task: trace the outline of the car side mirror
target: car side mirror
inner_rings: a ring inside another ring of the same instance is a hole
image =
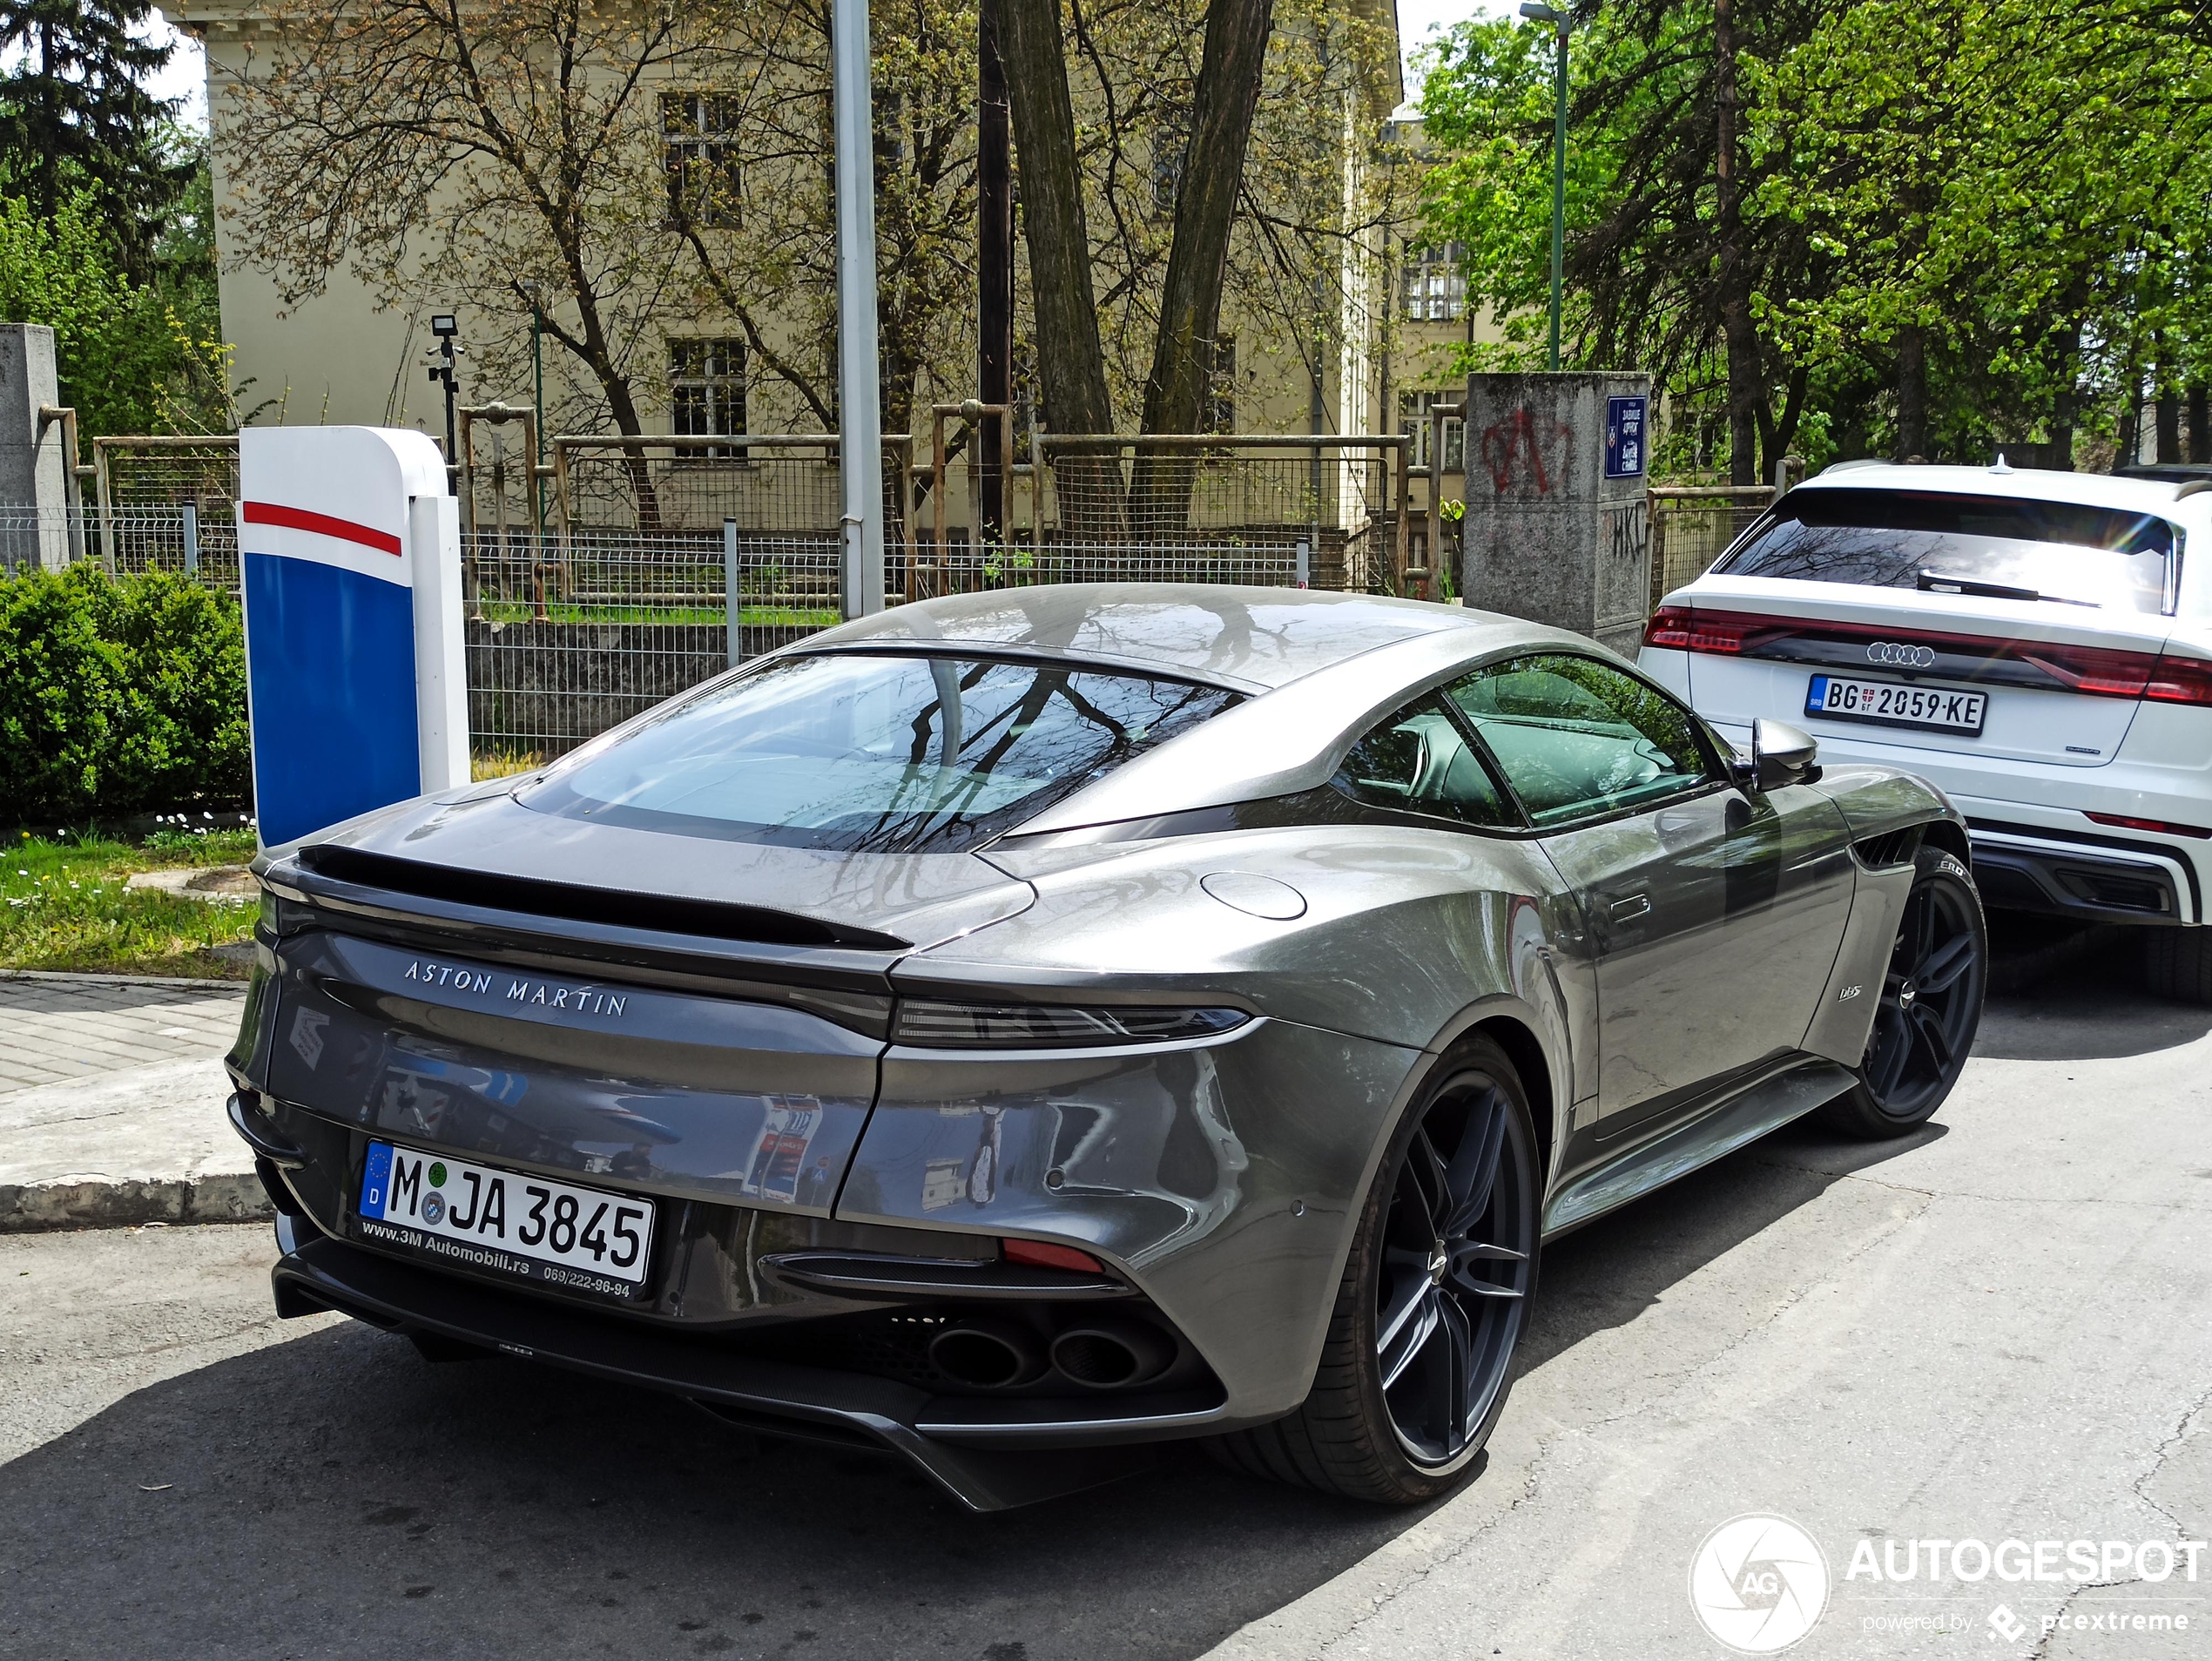
[[[1754,723],[1751,760],[1745,785],[1763,792],[1793,784],[1816,782],[1822,774],[1817,763],[1817,741],[1800,728],[1777,720],[1761,719]]]

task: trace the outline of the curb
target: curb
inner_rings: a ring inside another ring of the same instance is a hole
[[[242,996],[249,982],[242,980],[173,976],[139,976],[88,973],[0,969],[0,980],[10,980],[170,989],[178,987],[233,989]]]
[[[172,1225],[245,1222],[274,1218],[275,1212],[257,1177],[249,1172],[240,1175],[214,1174],[196,1179],[114,1180],[93,1178],[25,1184],[0,1184],[0,1234],[138,1226],[152,1223]]]

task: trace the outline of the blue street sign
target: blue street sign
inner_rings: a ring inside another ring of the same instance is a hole
[[[1608,397],[1606,426],[1604,476],[1609,479],[1636,477],[1645,474],[1648,442],[1647,420],[1648,399],[1642,395]]]

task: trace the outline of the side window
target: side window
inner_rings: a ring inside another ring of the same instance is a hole
[[[1514,811],[1480,756],[1466,742],[1460,727],[1433,698],[1413,703],[1383,721],[1355,744],[1332,783],[1345,794],[1368,805],[1449,818],[1479,827],[1515,824]]]
[[[1715,776],[1689,714],[1663,693],[1599,660],[1563,654],[1541,654],[1507,660],[1482,670],[1450,687],[1448,696],[1477,729],[1536,826],[1541,827],[1653,801],[1701,786]]]

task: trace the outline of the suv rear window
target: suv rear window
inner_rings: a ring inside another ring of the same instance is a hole
[[[1240,700],[1236,693],[1173,680],[1062,665],[949,657],[827,653],[789,658],[668,705],[637,727],[577,752],[519,799],[536,810],[678,834],[815,847],[897,852],[957,850],[987,840]]]
[[[2043,601],[2156,614],[2168,609],[2178,533],[2158,516],[2079,504],[1926,491],[1817,488],[1791,492],[1718,569],[1735,575],[1824,581]]]

